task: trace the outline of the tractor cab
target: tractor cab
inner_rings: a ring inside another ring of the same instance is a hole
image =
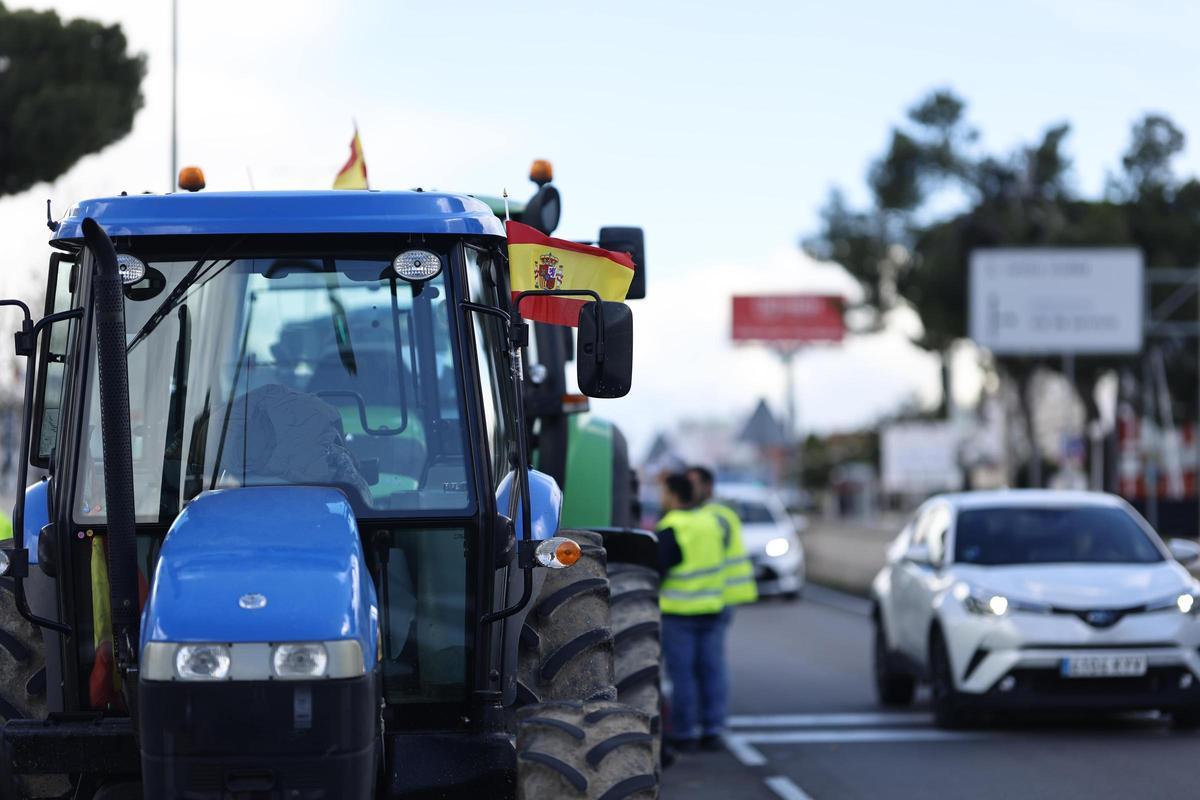
[[[23,463],[48,471],[17,503],[13,547],[0,558],[21,617],[44,632],[45,704],[3,728],[13,784],[27,790],[26,774],[53,775],[82,797],[344,798],[413,796],[453,786],[511,794],[515,770],[510,713],[516,691],[517,636],[542,579],[535,566],[566,567],[580,556],[576,542],[556,536],[561,495],[552,479],[529,469],[521,384],[522,322],[508,290],[504,226],[486,205],[469,197],[425,192],[262,192],[124,196],[81,202],[54,226],[46,315],[17,334],[18,351],[29,357]],[[587,363],[589,374],[628,373],[629,354],[607,349],[607,363]],[[590,337],[606,336],[602,303],[588,303]]]

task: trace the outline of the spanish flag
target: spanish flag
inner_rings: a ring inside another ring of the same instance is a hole
[[[361,141],[356,127],[350,146],[350,156],[345,164],[338,173],[333,184],[333,189],[368,189],[367,169]]]
[[[514,298],[520,292],[535,290],[591,290],[597,292],[604,301],[623,301],[634,276],[635,266],[629,254],[612,252],[595,247],[546,236],[532,227],[509,220],[506,224],[508,243],[510,284]],[[526,298],[521,304],[519,311],[526,319],[558,325],[577,326],[580,308],[593,299],[585,295],[573,296],[538,296]]]

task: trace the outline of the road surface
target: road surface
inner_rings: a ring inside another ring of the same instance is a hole
[[[770,602],[737,611],[730,648],[733,684],[731,728],[725,753],[685,755],[664,774],[663,797],[667,800],[831,800],[923,798],[989,800],[1036,800],[1200,797],[1200,734],[1180,734],[1152,715],[1016,723],[976,731],[944,732],[933,727],[924,692],[912,708],[903,712],[883,712],[875,703],[870,677],[870,632],[867,601],[811,585],[803,601],[793,604]]]

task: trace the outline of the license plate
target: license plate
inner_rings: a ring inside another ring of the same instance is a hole
[[[1061,675],[1066,678],[1123,677],[1137,677],[1147,674],[1147,657],[1143,655],[1090,655],[1065,658],[1061,664]]]

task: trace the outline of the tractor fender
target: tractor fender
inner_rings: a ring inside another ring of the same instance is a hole
[[[194,499],[172,525],[163,544],[143,617],[142,650],[151,642],[217,642],[358,641],[367,673],[373,672],[379,650],[379,612],[376,591],[367,568],[352,507],[345,494],[335,488],[313,486],[259,486],[204,492]]]
[[[563,494],[555,480],[547,474],[531,469],[529,475],[530,502],[532,539],[543,540],[554,537],[559,529],[563,503]],[[502,479],[496,492],[497,508],[502,514],[512,514],[517,540],[524,538],[521,508],[511,509],[511,500],[515,474],[511,470]]]

